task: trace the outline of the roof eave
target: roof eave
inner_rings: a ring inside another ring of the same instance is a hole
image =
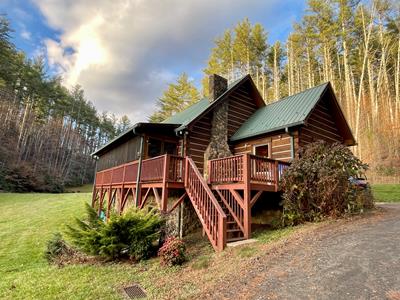
[[[232,142],[236,142],[242,140],[259,136],[265,134],[270,133],[281,130],[287,128],[289,128],[297,126],[304,125],[304,121],[298,121],[300,122],[296,122],[289,124],[285,124],[287,125],[280,126],[267,130],[258,132],[254,134],[250,134],[237,138],[231,137],[230,141]]]
[[[171,127],[171,129],[174,127],[179,126],[179,124],[161,123],[150,123],[140,122],[138,123],[137,123],[129,129],[115,138],[110,141],[94,152],[90,154],[91,157],[95,156],[99,153],[119,140],[128,134],[131,133],[134,135],[138,135],[143,134],[138,130],[147,126],[156,126]]]

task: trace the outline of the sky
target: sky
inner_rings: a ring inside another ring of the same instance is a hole
[[[62,76],[64,85],[68,87],[79,84],[84,88],[87,99],[94,103],[98,111],[107,111],[118,116],[128,115],[132,122],[146,121],[148,116],[154,111],[156,102],[169,83],[174,82],[182,72],[186,72],[199,88],[205,66],[216,37],[221,36],[223,32],[247,17],[252,24],[261,23],[268,33],[268,42],[272,43],[277,40],[284,41],[291,30],[293,23],[300,20],[305,8],[305,1],[299,0],[133,0],[0,0],[0,13],[7,15],[14,30],[13,41],[18,48],[26,52],[29,57],[40,55],[45,56],[49,73]]]

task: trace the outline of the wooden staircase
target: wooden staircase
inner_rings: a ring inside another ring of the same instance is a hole
[[[184,183],[187,194],[192,203],[195,210],[212,245],[216,251],[221,251],[225,248],[227,240],[227,216],[217,200],[193,161],[190,157],[185,157],[185,178]]]
[[[211,243],[216,251],[220,251],[224,249],[227,242],[239,241],[245,239],[244,230],[242,223],[237,213],[238,209],[233,207],[230,200],[234,198],[223,194],[223,192],[217,190],[212,191],[201,174],[193,161],[190,157],[185,157],[185,180],[184,180],[186,192],[196,212]]]
[[[236,214],[232,210],[229,204],[226,203],[225,199],[221,194],[214,190],[214,194],[219,204],[225,213],[227,217],[227,241],[228,243],[245,239],[243,227],[238,219]]]

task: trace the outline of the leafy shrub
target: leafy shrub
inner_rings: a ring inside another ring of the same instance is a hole
[[[47,243],[44,255],[48,262],[53,262],[63,256],[71,256],[74,252],[69,245],[65,242],[60,233],[54,233],[53,236]]]
[[[136,209],[132,209],[121,215],[112,215],[110,219],[107,223],[103,222],[97,215],[96,211],[88,204],[86,204],[86,218],[82,220],[76,218],[76,227],[68,226],[68,233],[72,240],[74,245],[87,254],[100,256],[107,259],[120,259],[128,257],[135,260],[139,260],[147,258],[152,255],[153,245],[160,237],[160,230],[164,221],[154,210],[147,212]]]
[[[373,206],[373,202],[372,195],[365,190],[361,189],[349,180],[350,177],[356,177],[364,174],[367,169],[367,165],[362,163],[347,147],[337,143],[332,145],[322,141],[320,141],[307,145],[300,153],[300,158],[293,161],[291,165],[285,172],[281,183],[283,191],[283,225],[295,225],[307,221],[318,221],[329,216],[336,217],[348,213],[358,212]]]
[[[186,259],[186,246],[184,242],[180,239],[175,237],[170,237],[165,240],[165,241],[162,247],[159,249],[158,254],[161,260],[161,264],[164,265],[168,266],[181,265]]]

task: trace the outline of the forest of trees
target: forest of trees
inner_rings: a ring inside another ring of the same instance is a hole
[[[207,94],[208,75],[214,73],[224,76],[231,82],[247,74],[251,74],[260,92],[267,103],[328,81],[332,83],[341,106],[358,143],[352,151],[371,166],[374,173],[400,176],[400,3],[395,0],[310,0],[301,21],[293,25],[293,29],[286,40],[269,43],[267,30],[260,24],[253,24],[246,18],[217,38],[204,70],[201,93],[195,86],[187,74],[183,74],[165,90],[150,121],[159,122],[194,103]],[[130,120],[125,116],[119,119],[111,114],[98,112],[91,102],[86,99],[82,87],[76,86],[69,90],[63,86],[60,77],[48,75],[44,58],[29,59],[11,43],[13,32],[6,17],[0,16],[0,190],[35,191],[61,191],[65,185],[74,185],[91,182],[93,178],[94,163],[89,154],[98,147],[130,127]]]
[[[43,58],[28,59],[24,53],[16,49],[11,39],[13,33],[8,20],[5,16],[0,16],[0,173],[0,190],[27,191],[60,191],[67,185],[79,185],[93,181],[94,163],[90,155],[95,149],[128,128],[131,123],[126,116],[118,119],[113,115],[98,112],[90,101],[85,99],[84,91],[80,86],[76,86],[69,90],[62,85],[60,78],[48,75]]]
[[[265,101],[269,103],[286,96],[291,95],[330,80],[358,144],[352,151],[370,165],[375,174],[400,176],[400,11],[400,3],[395,0],[373,0],[369,1],[351,0],[309,0],[307,8],[300,22],[293,25],[293,29],[286,41],[269,44],[267,32],[261,24],[252,25],[248,18],[240,22],[233,28],[227,30],[217,38],[204,71],[205,75],[202,83],[203,95],[207,96],[208,75],[214,73],[224,76],[231,82],[246,74],[251,74]]]

